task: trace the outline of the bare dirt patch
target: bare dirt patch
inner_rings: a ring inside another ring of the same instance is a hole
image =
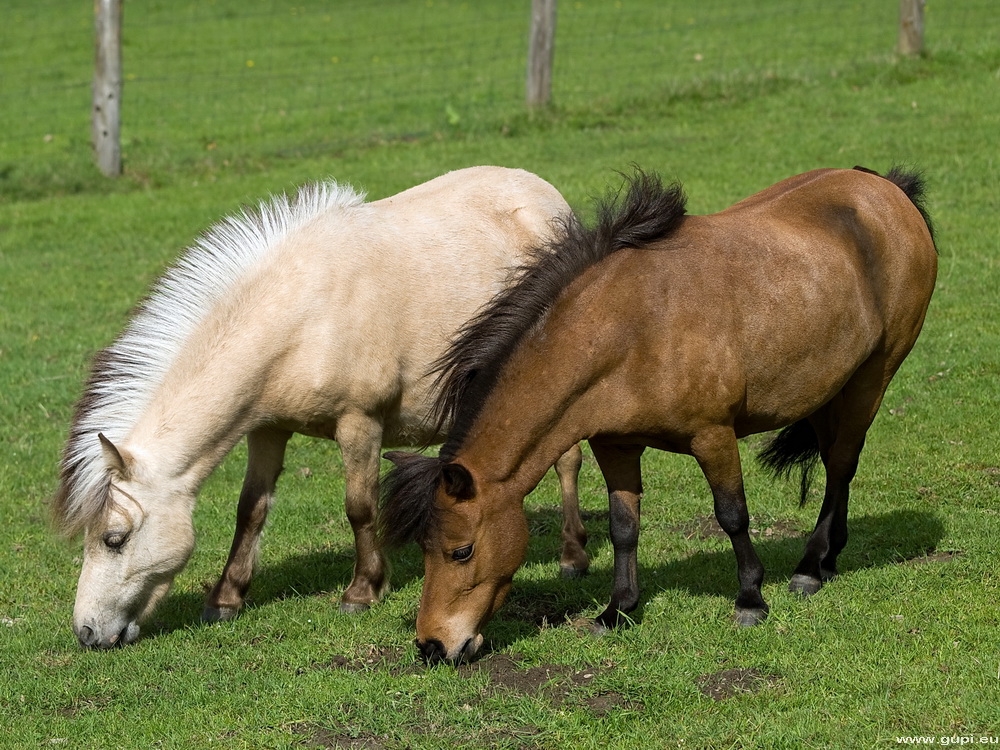
[[[742,694],[755,694],[779,682],[780,676],[765,673],[759,670],[751,668],[732,668],[711,674],[698,677],[696,681],[702,694],[716,701],[721,701]]]
[[[580,669],[564,665],[548,664],[525,667],[523,657],[503,654],[489,654],[471,664],[463,664],[456,669],[457,673],[467,678],[484,674],[487,683],[481,697],[511,694],[542,697],[555,707],[567,705],[582,706],[598,716],[604,716],[612,711],[644,709],[644,705],[616,692],[596,687],[601,676],[613,671],[615,665],[590,666]],[[336,655],[327,662],[313,664],[312,669],[333,669],[355,672],[385,670],[394,676],[421,674],[428,668],[417,660],[409,649],[368,645],[353,656]],[[339,745],[327,744],[326,747],[376,747],[373,745]]]
[[[933,563],[945,563],[953,561],[965,553],[961,550],[930,550],[918,556],[905,560],[903,564],[912,565],[921,565]]]
[[[692,519],[671,527],[670,532],[679,534],[686,539],[728,539],[728,535],[721,529],[714,515],[697,515]],[[762,519],[751,515],[749,533],[752,538],[769,539],[777,539],[803,536],[803,532],[791,520],[779,519]]]
[[[98,712],[106,710],[112,703],[111,696],[92,696],[83,698],[74,698],[72,703],[56,710],[55,713],[65,718],[76,718],[88,712]]]
[[[330,729],[317,724],[302,722],[291,725],[289,729],[293,734],[303,737],[295,744],[300,747],[333,749],[342,750],[382,750],[388,746],[376,735],[363,733],[355,736],[335,729]]]
[[[407,648],[391,646],[381,646],[369,644],[359,648],[353,656],[339,655],[333,656],[329,662],[315,663],[311,666],[316,669],[322,669],[327,668],[344,670],[350,672],[363,672],[383,669],[388,671],[394,676],[420,673],[424,668]]]
[[[979,473],[986,475],[993,486],[1000,486],[1000,466],[996,466],[988,464],[978,463],[970,463],[966,464],[962,464],[959,468],[969,471]]]
[[[528,597],[512,597],[504,604],[504,616],[524,622],[530,622],[537,628],[557,627],[564,624],[575,616],[579,607],[575,602],[568,602],[561,600],[557,594],[547,595],[542,593],[536,596]]]
[[[525,668],[520,657],[496,654],[471,664],[459,667],[459,672],[467,675],[486,674],[488,681],[487,692],[495,695],[504,692],[544,697],[554,706],[571,705],[581,705],[596,715],[603,716],[611,711],[624,709],[643,710],[644,705],[613,691],[606,691],[594,688],[596,679],[614,669],[611,665],[578,669],[569,666],[548,664]]]
[[[515,746],[520,750],[536,750],[541,747],[535,744],[533,739],[542,735],[542,729],[531,725],[505,729],[488,730],[483,736],[483,742],[486,747],[508,747]]]

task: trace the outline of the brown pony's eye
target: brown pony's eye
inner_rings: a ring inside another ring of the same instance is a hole
[[[452,558],[454,561],[463,562],[471,558],[473,553],[473,545],[469,545],[456,549],[452,553]]]
[[[110,531],[103,534],[102,541],[106,547],[114,551],[119,551],[125,543],[128,537],[128,532],[124,531]]]

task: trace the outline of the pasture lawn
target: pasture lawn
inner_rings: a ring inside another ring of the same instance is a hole
[[[45,174],[22,191],[7,184],[0,213],[0,489],[0,747],[306,747],[717,748],[880,747],[912,735],[1000,736],[1000,633],[998,559],[1000,540],[1000,324],[998,316],[1000,182],[996,133],[1000,132],[1000,47],[957,45],[920,60],[866,59],[847,63],[836,77],[744,74],[628,91],[593,102],[570,101],[533,117],[512,108],[471,124],[404,139],[350,139],[332,159],[312,152],[236,154],[232,161],[155,162],[155,174],[131,172],[115,185],[95,179],[82,162],[67,165],[72,191]],[[870,436],[853,489],[849,540],[838,580],[807,601],[786,592],[787,583],[818,510],[819,481],[807,506],[798,508],[795,483],[774,483],[753,464],[754,439],[744,445],[747,490],[757,548],[767,568],[768,621],[742,631],[729,622],[736,589],[733,551],[712,528],[709,490],[691,458],[647,452],[640,560],[643,598],[633,626],[596,639],[569,622],[601,611],[610,592],[611,556],[603,481],[589,456],[580,483],[593,572],[580,582],[558,579],[558,487],[550,474],[525,504],[534,539],[510,599],[485,632],[491,653],[471,667],[423,669],[411,644],[423,566],[415,547],[394,553],[394,588],[382,605],[356,617],[341,616],[335,606],[352,566],[352,537],[342,508],[343,470],[335,445],[297,437],[292,441],[248,610],[235,622],[199,625],[202,600],[228,553],[246,450],[241,445],[205,484],[196,513],[198,550],[137,645],[108,653],[81,652],[69,627],[81,546],[52,536],[45,503],[55,488],[59,453],[90,356],[111,340],[154,276],[207,225],[241,205],[302,182],[334,176],[382,197],[451,169],[485,162],[524,167],[549,179],[588,218],[590,197],[619,182],[613,171],[634,163],[684,181],[692,213],[713,212],[790,174],[821,166],[886,168],[898,161],[925,169],[940,251],[939,283],[922,336],[891,387]]]

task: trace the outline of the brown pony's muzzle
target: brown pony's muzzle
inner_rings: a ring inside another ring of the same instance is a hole
[[[440,663],[446,661],[446,650],[444,644],[440,641],[436,639],[430,639],[424,642],[415,639],[415,644],[420,652],[425,664],[432,666]]]
[[[482,635],[477,635],[466,640],[459,649],[449,655],[447,648],[441,641],[435,638],[431,638],[425,641],[415,640],[414,642],[420,652],[425,665],[432,666],[443,663],[456,667],[465,662],[471,662],[478,652],[483,640]]]

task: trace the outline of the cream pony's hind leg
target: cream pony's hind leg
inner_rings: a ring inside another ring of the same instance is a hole
[[[208,596],[202,616],[203,621],[213,622],[232,619],[239,613],[251,581],[259,549],[259,541],[273,499],[276,482],[281,471],[286,445],[292,433],[271,429],[260,429],[248,433],[248,467],[239,501],[235,534],[228,560],[219,581]]]
[[[578,443],[556,460],[555,469],[561,486],[563,519],[562,528],[562,549],[560,559],[560,569],[562,577],[573,578],[585,575],[589,567],[589,559],[584,547],[587,541],[587,534],[582,522],[580,514],[578,488],[578,477],[582,462],[582,452]]]
[[[344,461],[346,487],[345,509],[354,533],[356,557],[353,578],[343,594],[340,609],[344,612],[360,612],[380,600],[388,585],[388,564],[378,539],[376,529],[379,469],[379,460],[383,430],[382,422],[367,415],[354,413],[343,415],[338,421],[336,436]]]

